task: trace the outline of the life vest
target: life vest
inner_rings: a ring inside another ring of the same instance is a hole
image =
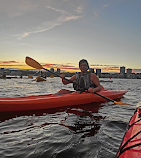
[[[76,78],[73,83],[73,86],[74,90],[78,91],[82,91],[82,92],[89,89],[91,87],[96,88],[94,87],[98,87],[91,81],[91,73],[89,72],[87,72],[81,75],[80,72],[77,74],[76,73]]]

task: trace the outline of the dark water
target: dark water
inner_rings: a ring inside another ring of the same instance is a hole
[[[130,119],[133,114],[137,104],[141,99],[140,86],[141,88],[141,80],[135,79],[112,79],[113,83],[104,82],[100,83],[107,89],[120,90],[128,90],[128,93],[124,95],[124,97],[117,101],[119,101],[127,103],[131,105],[116,105],[112,102],[96,103],[86,105],[66,107],[47,110],[36,111],[28,112],[24,112],[0,113],[0,158],[114,158],[117,152],[123,137],[126,130],[126,127]],[[68,88],[66,89],[72,90],[72,84],[65,86],[63,85],[60,78],[49,78],[47,82],[36,82],[31,79],[13,79],[1,80],[0,87],[0,97],[11,97],[35,95],[51,93],[54,93],[63,88]]]

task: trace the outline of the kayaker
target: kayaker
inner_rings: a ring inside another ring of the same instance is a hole
[[[81,72],[78,73],[74,75],[69,79],[72,81],[73,81],[73,86],[75,91],[80,93],[86,91],[90,93],[92,93],[100,91],[102,87],[101,86],[99,82],[99,80],[96,75],[97,74],[92,73],[88,71],[89,67],[89,65],[87,61],[88,60],[83,59],[79,61],[79,68]],[[62,73],[59,77],[62,79],[62,83],[65,85],[70,83],[72,83],[64,79],[65,77],[64,73],[63,75]],[[55,94],[62,94],[71,93],[73,92],[65,89],[61,89],[58,93]]]
[[[2,76],[2,78],[6,78],[6,72],[4,72]]]

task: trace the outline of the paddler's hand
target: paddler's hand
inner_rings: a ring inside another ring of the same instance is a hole
[[[58,76],[62,79],[62,83],[65,85],[69,83],[69,82],[65,80],[65,75],[62,74]]]
[[[89,93],[94,93],[95,92],[94,88],[91,88],[91,86],[88,90]]]
[[[58,76],[63,79],[65,78],[65,75],[61,74]]]

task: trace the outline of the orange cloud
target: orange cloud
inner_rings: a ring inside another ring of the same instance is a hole
[[[7,64],[14,63],[18,63],[20,62],[12,61],[0,61],[0,64]]]
[[[70,68],[74,69],[74,66],[67,65],[61,64],[42,64],[43,67],[50,68],[54,68],[58,69],[56,68],[65,69],[72,69]]]

